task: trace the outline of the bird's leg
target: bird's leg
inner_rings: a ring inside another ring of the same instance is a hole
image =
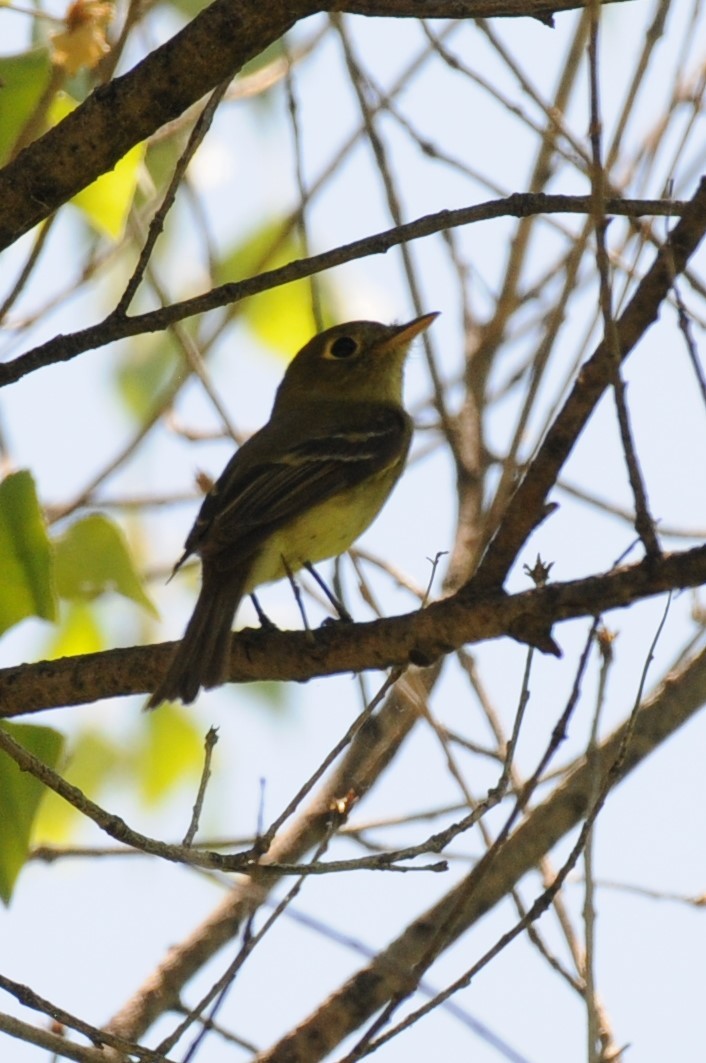
[[[305,562],[304,566],[317,583],[328,599],[331,604],[338,614],[339,619],[345,622],[353,623],[353,619],[343,603],[333,592],[318,573],[310,562]]]
[[[266,631],[275,631],[279,630],[277,626],[267,615],[262,608],[258,599],[254,593],[251,593],[250,596],[258,618],[259,623],[262,629]]]
[[[313,637],[304,606],[301,589],[294,576],[294,574],[286,558],[282,555],[281,560],[291,586],[298,607],[302,618],[306,633],[309,638]]]

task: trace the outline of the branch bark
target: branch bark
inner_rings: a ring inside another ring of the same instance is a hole
[[[391,0],[354,4],[324,4],[308,0],[270,0],[266,5],[256,0],[216,0],[181,31],[126,73],[95,90],[72,114],[24,150],[0,172],[0,251],[6,248],[102,174],[112,169],[128,150],[177,117],[223,81],[234,76],[244,63],[263,51],[301,19],[330,8],[381,17],[473,18],[495,16],[534,16],[546,21],[554,11],[585,7],[585,0],[429,0],[421,4]]]
[[[172,120],[227,78],[233,77],[241,66],[286,32],[298,20],[318,10],[320,5],[304,0],[274,0],[266,4],[217,0],[177,34],[125,74],[96,89],[74,112],[23,151],[0,172],[0,202],[4,203],[0,224],[0,250],[5,248],[102,174],[112,169],[126,152]]]
[[[14,383],[31,373],[51,365],[69,361],[80,354],[128,337],[163,330],[189,317],[232,304],[275,287],[314,275],[337,266],[372,255],[385,253],[393,247],[455,227],[505,217],[524,217],[555,213],[590,213],[591,196],[575,196],[516,193],[510,196],[454,210],[443,210],[304,259],[294,260],[281,267],[258,274],[241,281],[225,283],[197,296],[150,311],[133,315],[113,313],[100,322],[73,333],[57,335],[14,359],[0,365],[0,387]],[[626,200],[618,198],[605,201],[606,212],[616,216],[680,216],[688,209],[688,202],[665,200]]]
[[[678,552],[580,580],[553,584],[510,596],[498,591],[475,596],[466,589],[449,598],[409,614],[367,623],[323,628],[311,635],[304,632],[275,632],[247,629],[232,636],[230,682],[244,682],[256,680],[305,681],[317,676],[381,669],[412,663],[426,666],[461,646],[507,635],[555,654],[560,652],[551,636],[552,625],[560,621],[602,613],[669,590],[697,586],[706,582],[706,545],[686,552]],[[0,717],[8,718],[45,709],[90,702],[101,698],[145,693],[154,689],[173,652],[174,642],[153,646],[125,648],[0,669]]]
[[[547,433],[539,450],[510,501],[496,534],[491,541],[471,582],[475,590],[502,585],[523,544],[543,517],[545,501],[571,451],[613,376],[615,363],[612,345],[603,340],[582,368],[570,393]],[[615,341],[622,363],[645,332],[657,319],[661,307],[678,275],[682,272],[701,241],[706,230],[706,179],[702,177],[697,190],[676,226],[658,252],[652,265],[641,281],[625,310],[615,324]]]

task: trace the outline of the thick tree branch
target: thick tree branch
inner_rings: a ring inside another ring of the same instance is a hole
[[[550,653],[558,651],[550,633],[555,622],[594,615],[670,590],[696,586],[706,582],[706,546],[671,554],[580,580],[553,584],[511,596],[496,591],[474,597],[466,589],[449,598],[409,614],[362,624],[330,626],[314,633],[314,642],[305,632],[270,632],[247,629],[232,637],[230,680],[237,683],[258,680],[305,681],[316,676],[381,669],[410,663],[426,665],[468,643],[473,643],[508,635],[533,644]],[[154,646],[125,648],[0,669],[0,716],[8,718],[49,708],[94,701],[102,698],[145,693],[154,690],[173,652],[174,642]]]
[[[531,17],[549,24],[553,15],[587,5],[575,0],[420,0],[345,0],[336,10],[373,17],[398,17],[460,19],[503,17]],[[621,2],[621,0],[608,0],[608,2]]]
[[[298,20],[318,10],[320,5],[302,0],[274,0],[264,5],[253,0],[235,3],[231,0],[217,0],[176,35],[126,74],[97,89],[73,113],[22,152],[0,172],[0,201],[4,205],[0,219],[0,250],[9,245],[103,173],[110,171],[129,149],[178,116],[288,30]]]
[[[324,4],[308,0],[216,0],[180,32],[127,73],[98,88],[78,109],[23,151],[0,172],[0,251],[8,246],[102,174],[112,169],[131,147],[143,141],[237,71],[300,20],[321,10],[353,11],[378,17],[451,18],[533,15],[546,21],[553,12],[583,7],[584,0],[432,0],[416,3],[383,0],[362,4]]]

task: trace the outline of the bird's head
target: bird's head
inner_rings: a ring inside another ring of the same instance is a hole
[[[412,340],[431,325],[438,314],[434,311],[402,324],[387,325],[369,321],[356,321],[335,326],[313,337],[296,355],[288,367],[277,394],[276,404],[294,399],[314,401],[341,400],[400,403],[402,396],[402,383],[404,363]]]

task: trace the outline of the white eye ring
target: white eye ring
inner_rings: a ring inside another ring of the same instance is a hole
[[[333,340],[327,352],[328,357],[336,359],[347,359],[356,353],[358,349],[358,342],[350,336],[346,335],[342,335]]]

